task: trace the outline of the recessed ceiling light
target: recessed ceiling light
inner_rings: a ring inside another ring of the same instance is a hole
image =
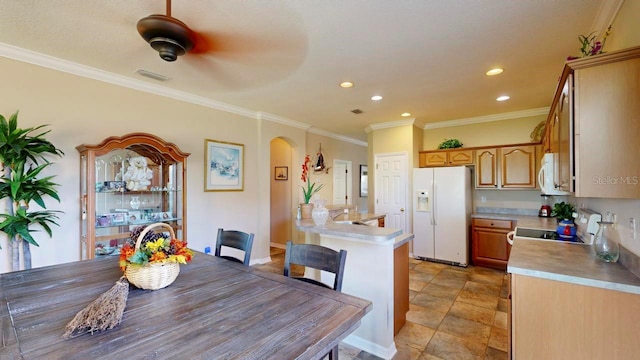
[[[350,88],[354,86],[355,85],[351,82],[347,81],[340,83],[340,87],[345,88]]]
[[[499,97],[495,99],[498,101],[505,101],[510,99],[510,96],[504,95],[503,96],[499,96]]]
[[[495,68],[486,72],[486,75],[491,76],[497,75],[502,73],[503,71],[503,69],[501,68]]]
[[[401,114],[402,117],[406,117],[411,116],[411,113],[407,112]]]
[[[382,96],[378,95],[374,95],[376,96],[372,96],[371,99],[371,100],[376,101],[378,101],[382,99]]]

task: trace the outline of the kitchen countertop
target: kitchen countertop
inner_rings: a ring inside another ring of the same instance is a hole
[[[337,223],[330,220],[323,226],[316,226],[312,219],[304,219],[300,220],[296,220],[296,226],[299,231],[337,236],[376,243],[380,245],[385,245],[390,242],[395,242],[395,238],[402,235],[402,230],[398,229],[382,227]],[[354,216],[344,220],[359,221],[364,221],[376,219],[386,215],[374,214],[349,214],[349,217]],[[342,214],[339,218],[343,218]]]
[[[507,268],[508,273],[524,275],[546,279],[631,293],[640,295],[640,278],[619,263],[606,263],[596,258],[592,251],[592,246],[579,244],[552,241],[526,240],[516,238],[510,252]],[[471,218],[479,218],[517,221],[516,227],[555,231],[557,226],[557,220],[553,217],[546,218],[526,215],[489,213],[474,213]]]
[[[502,220],[506,220],[517,221],[517,227],[536,229],[547,230],[556,230],[557,226],[557,221],[555,217],[543,217],[524,215],[509,214],[487,213],[475,213],[470,216],[473,218],[478,218]]]
[[[359,213],[354,213],[350,212],[345,214],[345,213],[335,216],[334,221],[356,221],[363,222],[367,221],[376,220],[387,216],[384,214]]]

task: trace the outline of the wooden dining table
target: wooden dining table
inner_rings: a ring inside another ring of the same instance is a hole
[[[180,274],[172,285],[160,290],[142,290],[131,286],[122,322],[112,329],[67,339],[62,338],[67,323],[82,309],[115,284],[122,274],[116,256],[107,256],[90,260],[0,274],[0,359],[270,359],[319,359],[360,325],[360,321],[372,308],[372,302],[352,296],[201,253],[196,253],[191,263],[181,266]]]

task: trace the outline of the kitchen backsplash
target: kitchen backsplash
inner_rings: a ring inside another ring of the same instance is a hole
[[[475,213],[484,214],[498,214],[513,215],[538,216],[538,209],[513,208],[495,207],[476,207]]]

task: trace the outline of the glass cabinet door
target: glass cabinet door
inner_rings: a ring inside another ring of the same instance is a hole
[[[188,154],[182,153],[176,148],[172,151],[165,147],[174,145],[165,143],[152,135],[144,134],[140,139],[128,135],[117,139],[129,139],[124,144],[107,142],[110,138],[98,146],[82,145],[77,148],[81,153],[81,249],[81,258],[86,259],[98,256],[119,254],[119,250],[128,239],[134,229],[158,222],[170,224],[179,239],[186,240],[185,218],[186,212],[183,206],[185,197],[185,161]],[[159,146],[150,140],[159,141],[164,146]]]

